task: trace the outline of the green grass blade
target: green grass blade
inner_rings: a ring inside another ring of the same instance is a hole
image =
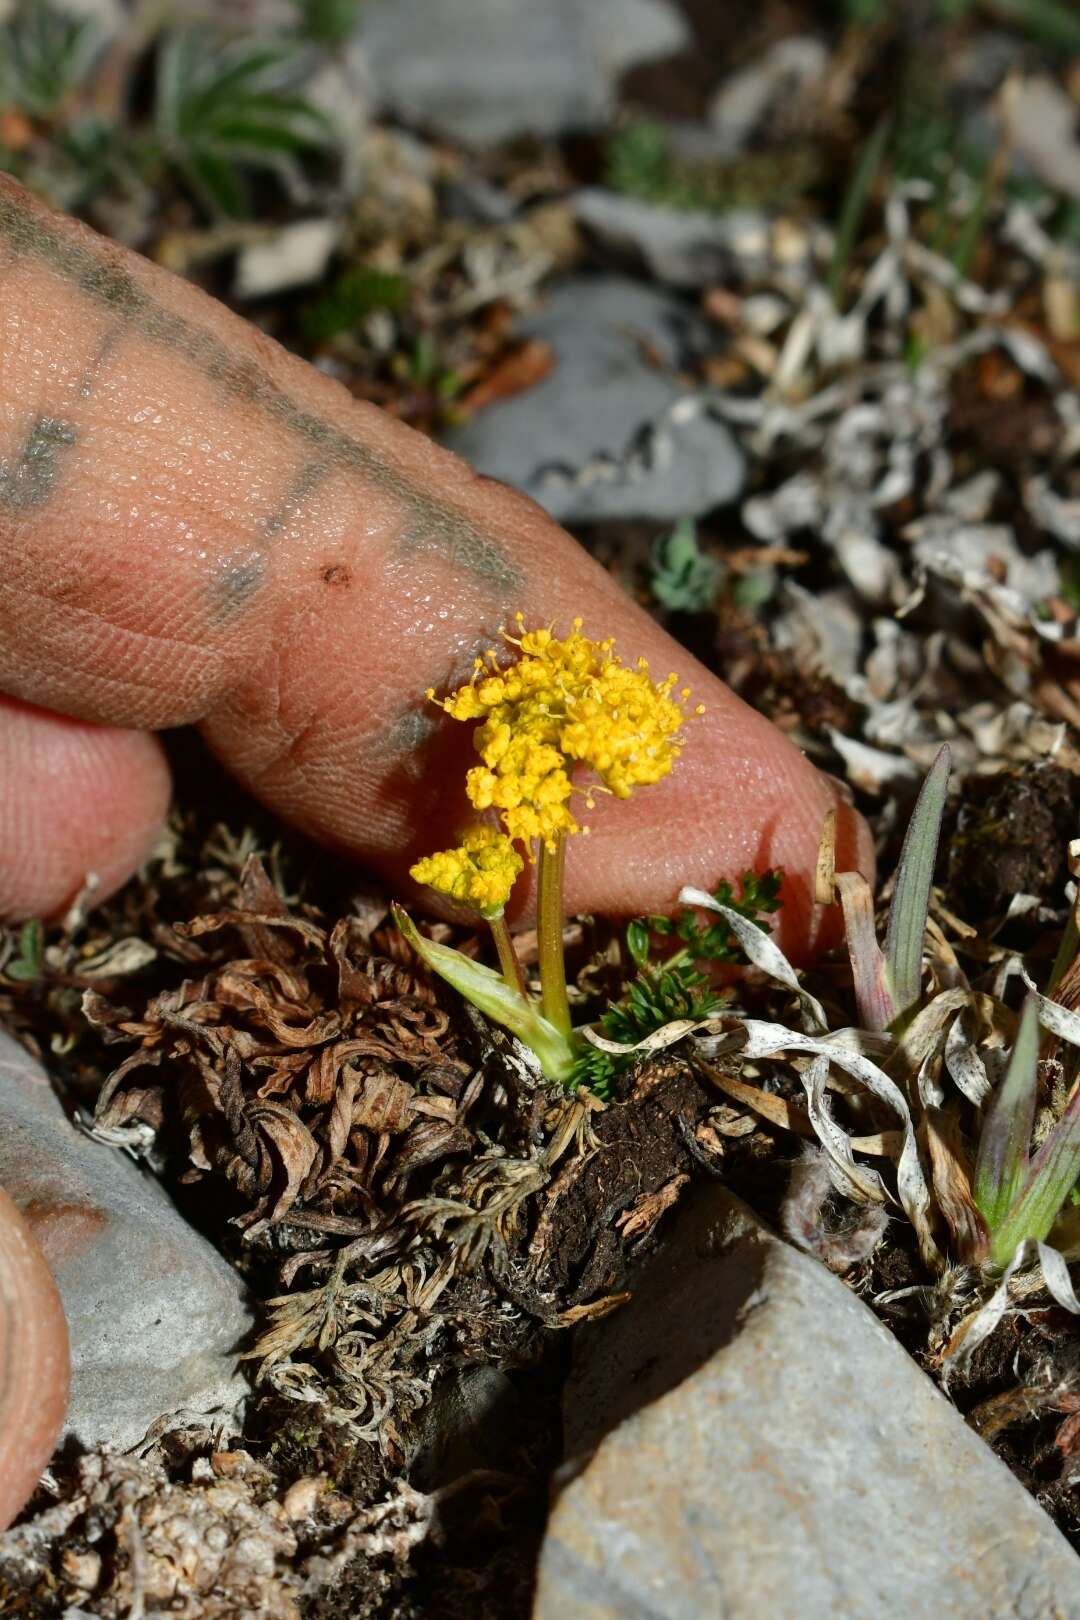
[[[178,166],[188,183],[211,215],[232,219],[242,219],[248,211],[248,194],[242,178],[233,164],[219,154],[207,149],[194,149]]]
[[[953,251],[952,258],[954,268],[961,277],[967,278],[977,248],[983,233],[996,186],[995,160],[987,159],[977,190],[967,215],[961,225]]]
[[[1002,1225],[1025,1181],[1028,1164],[1028,1152],[1036,1102],[1037,1068],[1040,1033],[1037,1002],[1033,996],[1027,997],[1006,1074],[983,1122],[973,1181],[973,1197],[991,1232],[992,1255],[996,1250]]]
[[[884,118],[864,145],[853,170],[843,201],[836,229],[834,249],[828,275],[829,292],[837,309],[841,307],[846,274],[870,193],[883,159],[891,128],[891,118]]]
[[[195,48],[191,35],[180,33],[166,39],[158,52],[154,102],[154,118],[156,131],[164,143],[168,143],[176,139],[181,132],[185,91],[194,71]]]
[[[951,755],[947,743],[939,751],[921,790],[904,840],[889,919],[885,952],[890,984],[897,1011],[901,1016],[917,1003],[921,993],[923,948],[930,894],[951,765]]]
[[[1078,1090],[1050,1136],[1027,1166],[1021,1190],[996,1231],[992,1230],[991,1261],[996,1266],[1006,1265],[1023,1238],[1045,1239],[1080,1175],[1080,1090]]]
[[[1076,15],[1075,4],[1063,0],[985,0],[987,10],[999,20],[1011,24],[1053,50],[1065,52],[1080,52],[1080,16]]]

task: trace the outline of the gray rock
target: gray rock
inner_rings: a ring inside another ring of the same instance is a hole
[[[616,519],[675,521],[734,499],[743,487],[744,460],[727,427],[710,413],[705,397],[688,394],[673,377],[674,370],[709,341],[702,321],[675,299],[626,279],[607,278],[565,280],[553,290],[539,314],[520,324],[521,335],[543,338],[555,350],[556,366],[538,386],[479,413],[471,422],[447,435],[445,442],[482,472],[523,489],[563,523]]]
[[[862,1303],[819,1263],[780,1242],[723,1188],[711,1187],[677,1213],[663,1253],[645,1266],[628,1309],[580,1333],[564,1410],[568,1452],[586,1460],[555,1503],[541,1554],[534,1620],[704,1620],[1016,1620],[1076,1620],[1080,1615],[1080,1561],[1046,1516]]]
[[[234,1406],[248,1388],[237,1372],[237,1350],[252,1322],[240,1279],[215,1250],[184,1221],[159,1184],[123,1152],[90,1139],[71,1124],[44,1071],[8,1035],[0,1034],[0,1182],[28,1219],[59,1286],[69,1329],[72,1363],[70,1403],[63,1438],[87,1447],[106,1440],[122,1448],[136,1443],[158,1416],[183,1409],[205,1411]]]
[[[830,64],[830,52],[824,42],[812,35],[790,35],[774,43],[754,63],[726,80],[713,98],[709,111],[709,121],[725,155],[733,156],[742,151],[756,131],[778,115],[786,119],[801,105],[821,101]]]
[[[548,135],[605,125],[613,111],[615,79],[633,63],[678,51],[688,39],[686,25],[670,0],[451,0],[368,0],[363,12],[362,39],[371,63],[374,92],[381,108],[452,139],[480,143],[502,140],[526,132]]]
[[[766,267],[769,256],[769,225],[761,215],[749,210],[734,210],[720,214],[679,209],[658,205],[600,188],[584,188],[575,195],[573,203],[576,220],[613,251],[632,254],[657,279],[675,287],[700,288],[729,280],[736,269],[741,276]]]
[[[505,1466],[513,1447],[519,1400],[515,1385],[507,1373],[493,1366],[476,1365],[458,1368],[436,1384],[430,1403],[424,1408],[412,1446],[408,1472],[410,1483],[425,1491],[434,1490],[475,1469]]]
[[[447,181],[439,188],[440,211],[444,217],[476,225],[506,224],[518,210],[519,203],[510,193],[476,176],[465,175]]]
[[[1076,102],[1056,81],[1047,75],[1033,75],[1019,80],[1008,103],[1007,131],[1018,158],[1048,187],[1074,199],[1080,199],[1080,142],[1076,135]]]

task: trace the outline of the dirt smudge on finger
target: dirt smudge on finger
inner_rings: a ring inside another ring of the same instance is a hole
[[[68,422],[52,416],[39,416],[32,423],[17,459],[12,463],[0,463],[0,503],[17,511],[43,506],[50,497],[60,472],[61,451],[77,443],[76,429]]]

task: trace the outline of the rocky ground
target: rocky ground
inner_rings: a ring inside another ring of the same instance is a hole
[[[516,1046],[431,985],[388,920],[388,897],[283,833],[176,742],[181,802],[157,859],[118,899],[55,930],[11,933],[0,952],[4,1185],[55,1184],[67,1246],[54,1257],[72,1330],[76,1377],[65,1443],[22,1522],[0,1540],[0,1612],[20,1615],[605,1616],[1080,1615],[1080,1366],[1069,1272],[1020,1271],[1001,1292],[965,1258],[946,1141],[972,1140],[1013,1032],[1021,966],[1045,984],[1075,897],[1069,854],[1080,802],[1080,274],[1080,35],[1072,9],[1054,4],[677,6],[667,0],[454,0],[369,0],[357,17],[305,8],[303,91],[333,124],[334,142],[247,174],[247,204],[230,217],[181,164],[88,162],[86,118],[121,81],[133,152],[155,126],[145,53],[120,11],[94,10],[113,74],[1,115],[5,163],[56,201],[201,282],[337,377],[544,503],[697,654],[848,786],[876,833],[881,923],[918,786],[946,741],[954,762],[926,948],[927,1016],[914,1039],[831,1038],[831,1137],[812,1075],[825,1031],[851,1031],[863,1011],[843,952],[801,981],[758,957],[716,1025],[637,1054],[604,1103],[544,1086]],[[634,968],[621,933],[584,918],[567,931],[582,1017],[598,1018]],[[1076,1071],[1067,1055],[1043,1073],[1041,1129],[1062,1111]]]

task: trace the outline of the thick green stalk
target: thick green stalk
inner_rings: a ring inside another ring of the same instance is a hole
[[[539,858],[538,893],[538,935],[541,990],[541,1007],[544,1018],[565,1036],[570,1037],[572,1025],[567,993],[563,947],[563,886],[566,846],[566,834],[558,833],[552,850],[542,843]]]
[[[504,914],[500,913],[487,919],[490,926],[497,951],[499,963],[504,979],[509,988],[517,991],[523,996],[528,996],[521,964],[514,947]]]

